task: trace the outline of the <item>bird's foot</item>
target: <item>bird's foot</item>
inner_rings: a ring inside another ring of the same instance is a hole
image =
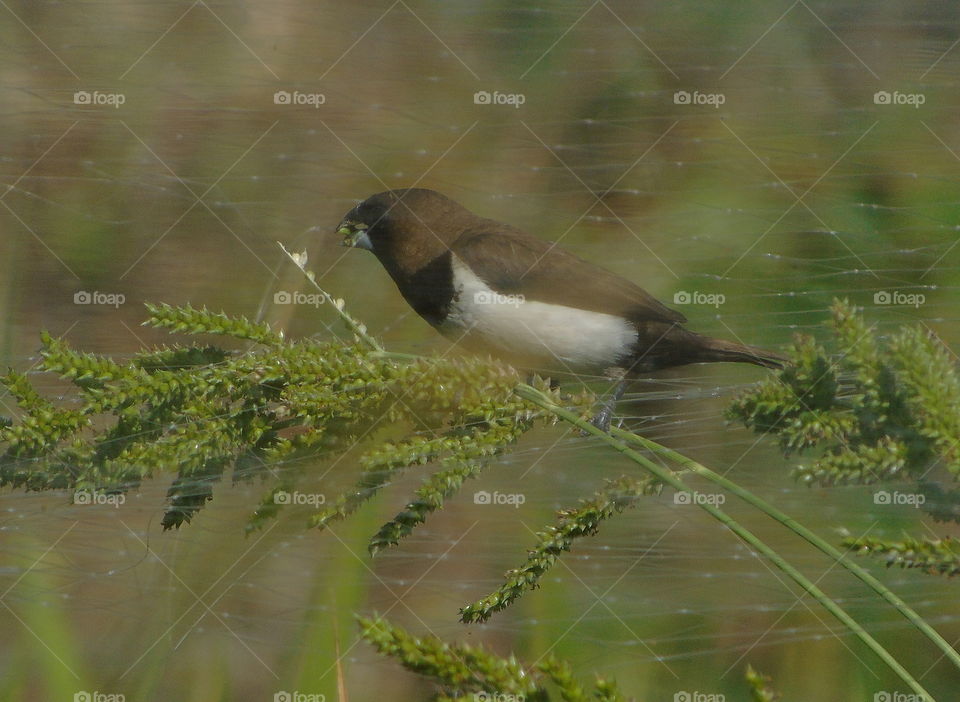
[[[609,432],[613,413],[613,408],[612,403],[607,404],[605,403],[601,409],[590,421],[591,424],[605,433]],[[581,431],[582,435],[586,436],[589,432]]]
[[[615,410],[616,404],[623,395],[625,390],[627,381],[621,378],[612,391],[603,398],[600,410],[593,418],[590,423],[605,433],[609,432],[612,418]],[[583,431],[580,433],[584,436],[588,435],[588,432]]]

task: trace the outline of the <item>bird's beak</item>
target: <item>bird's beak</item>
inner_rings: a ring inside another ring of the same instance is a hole
[[[353,248],[371,248],[366,224],[344,221],[338,226],[337,233],[344,237],[340,243],[343,246]]]

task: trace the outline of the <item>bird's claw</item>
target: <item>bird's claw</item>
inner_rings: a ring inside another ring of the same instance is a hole
[[[612,417],[613,407],[609,405],[605,405],[590,421],[590,423],[601,431],[605,433],[609,432]],[[585,431],[581,433],[586,436],[589,433]]]

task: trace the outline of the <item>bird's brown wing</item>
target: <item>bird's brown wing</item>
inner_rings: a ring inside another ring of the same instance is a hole
[[[561,305],[592,311],[619,315],[636,322],[656,321],[681,324],[687,320],[682,314],[665,306],[642,288],[619,276],[566,252],[557,246],[515,228],[490,220],[484,220],[467,229],[450,247],[453,254],[460,258],[471,270],[494,290],[502,294],[521,294],[528,300]]]

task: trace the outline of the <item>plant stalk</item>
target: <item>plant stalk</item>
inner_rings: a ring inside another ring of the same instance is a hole
[[[936,702],[934,697],[877,641],[841,607],[815,584],[758,537],[720,509],[710,504],[702,503],[697,505],[727,527],[742,540],[762,554],[815,599],[879,657],[915,692],[928,702]],[[576,414],[555,404],[545,395],[531,386],[523,384],[515,389],[518,395],[547,410],[585,432],[596,437],[651,473],[676,490],[693,495],[694,491],[678,478],[671,469],[662,467]]]
[[[612,435],[645,448],[677,463],[686,469],[722,487],[763,512],[836,561],[887,601],[929,639],[960,669],[960,654],[924,619],[903,600],[864,568],[855,562],[837,548],[768,502],[725,477],[686,456],[642,436],[618,429],[611,429]]]

